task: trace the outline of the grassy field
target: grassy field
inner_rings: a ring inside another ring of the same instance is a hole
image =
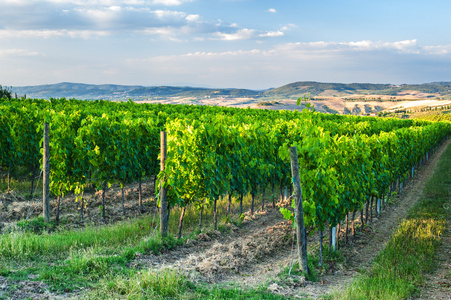
[[[402,221],[383,251],[380,252],[369,272],[363,276],[357,278],[345,292],[334,296],[333,299],[406,299],[417,296],[424,279],[424,274],[433,271],[437,266],[436,253],[441,236],[446,228],[450,212],[449,208],[451,185],[451,178],[449,174],[451,167],[451,146],[448,146],[434,174],[426,184],[421,201],[411,209],[406,220]]]
[[[156,227],[158,221],[153,213],[104,226],[88,226],[77,230],[55,229],[50,234],[39,217],[26,222],[18,222],[19,230],[0,235],[0,287],[3,279],[8,280],[8,290],[4,292],[0,289],[0,299],[8,299],[20,295],[21,283],[45,283],[52,294],[80,299],[288,299],[292,296],[274,294],[267,288],[271,282],[263,281],[253,287],[245,288],[236,284],[209,284],[203,281],[197,281],[176,270],[162,268],[158,270],[132,267],[131,262],[141,255],[176,252],[178,247],[187,241],[195,239],[200,232],[198,225],[198,215],[193,208],[186,213],[183,239],[177,239],[172,236],[162,239]],[[427,183],[422,200],[410,210],[408,217],[401,223],[383,251],[379,253],[372,268],[353,282],[343,293],[331,295],[331,299],[406,299],[417,296],[424,281],[424,273],[433,271],[437,266],[436,253],[440,238],[447,224],[446,219],[449,215],[451,152],[451,145],[443,155],[436,171]],[[219,219],[219,230],[226,235],[230,230],[231,225],[240,227],[244,219],[239,217],[235,198],[232,214],[228,219],[223,214]],[[309,255],[310,267],[313,271],[308,281],[320,281],[325,270],[317,267],[316,247],[312,246]],[[295,264],[293,268],[285,266],[272,282],[284,283],[291,276],[302,276]],[[214,235],[211,206],[205,209],[202,233]],[[181,209],[173,209],[171,213],[170,232],[176,233]],[[340,252],[329,253],[325,246],[324,264],[334,261],[343,262]],[[227,198],[219,200],[218,211],[225,211]],[[244,198],[244,210],[250,209],[250,195]],[[24,191],[30,187],[24,183]],[[261,198],[256,198],[259,206]],[[268,188],[266,195],[271,194]]]
[[[145,253],[158,254],[169,251],[196,237],[200,232],[198,214],[192,206],[187,210],[184,222],[184,235],[180,240],[171,235],[162,239],[156,226],[159,217],[153,213],[108,225],[98,226],[87,226],[83,229],[69,230],[52,228],[52,232],[48,233],[49,225],[44,224],[42,217],[34,218],[16,223],[20,229],[0,235],[0,275],[14,282],[31,280],[45,282],[52,293],[73,297],[70,293],[88,289],[90,291],[76,298],[103,299],[121,298],[132,299],[165,299],[169,298],[180,299],[284,299],[267,292],[264,286],[246,291],[233,286],[223,287],[192,283],[181,274],[173,270],[162,270],[158,272],[132,268],[128,265],[136,256]],[[223,232],[227,232],[232,224],[239,227],[244,219],[239,217],[236,199],[234,199],[234,206],[228,218],[219,216],[218,229]],[[204,209],[202,232],[208,234],[213,231],[212,206]],[[176,233],[181,210],[175,207],[171,212],[169,227],[171,233]],[[13,283],[7,293],[0,293],[0,299],[9,299],[19,287]],[[218,211],[226,212],[227,200],[226,196],[218,202]],[[243,208],[249,210],[251,203],[251,198],[248,194],[244,199]],[[14,183],[14,188],[20,191],[20,183]],[[28,190],[28,184],[21,183],[27,187],[23,190]],[[262,200],[257,197],[256,205]]]

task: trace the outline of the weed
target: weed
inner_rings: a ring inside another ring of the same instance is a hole
[[[37,234],[41,234],[46,231],[49,232],[54,230],[56,226],[56,222],[52,220],[50,223],[45,223],[43,217],[41,216],[39,217],[28,220],[24,220],[17,222],[17,226],[23,230],[27,232],[31,232]]]

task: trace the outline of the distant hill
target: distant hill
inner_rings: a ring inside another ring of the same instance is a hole
[[[98,85],[74,83],[63,83],[33,86],[12,87],[12,91],[20,96],[26,95],[31,98],[58,98],[63,97],[67,98],[88,99],[125,100],[130,98],[134,100],[160,99],[173,97],[188,98],[214,98],[218,97],[241,98],[280,99],[295,99],[304,95],[310,95],[317,98],[338,97],[352,97],[356,95],[367,95],[398,96],[411,95],[418,98],[434,98],[438,97],[451,98],[451,82],[437,82],[422,84],[409,84],[397,85],[387,84],[353,83],[349,84],[337,83],[325,83],[309,81],[291,83],[277,88],[261,91],[242,89],[218,89],[191,87],[157,86],[142,86],[114,85],[110,84]]]
[[[88,99],[107,99],[105,100],[120,99],[160,98],[175,97],[199,97],[203,98],[208,97],[257,97],[261,96],[262,92],[243,89],[215,89],[188,87],[156,86],[151,87],[139,86],[115,85],[110,84],[100,85],[73,83],[63,83],[33,86],[12,87],[12,92],[21,96],[26,95],[30,98],[59,98],[63,97],[67,98]]]
[[[360,83],[343,84],[341,83],[331,83],[309,82],[301,82],[291,83],[265,92],[263,96],[270,97],[297,98],[301,96],[309,94],[314,97],[333,97],[344,97],[354,95],[379,95],[400,96],[414,92],[426,94],[425,97],[451,97],[451,82],[440,82],[421,84],[406,84],[400,85],[382,84]]]

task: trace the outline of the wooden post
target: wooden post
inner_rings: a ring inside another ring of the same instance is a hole
[[[287,186],[285,186],[284,189],[284,196],[283,200],[286,201],[288,197],[287,194],[288,194],[287,190]]]
[[[348,244],[348,227],[349,229],[348,218],[349,213],[347,210],[346,215],[346,220],[345,235],[345,244]]]
[[[80,218],[83,222],[84,216],[84,197],[82,192],[81,197],[80,213]]]
[[[400,175],[398,179],[399,185],[399,194],[401,194],[402,190],[402,184],[401,177]]]
[[[199,225],[199,230],[203,229],[202,228],[202,217],[204,205],[202,201],[202,203],[200,212]]]
[[[181,215],[179,220],[179,224],[178,239],[180,239],[182,235],[183,220],[185,215],[186,210],[186,206],[185,205],[182,209]]]
[[[307,245],[306,234],[304,226],[303,209],[302,191],[300,183],[299,167],[298,163],[297,148],[295,147],[290,147],[290,155],[291,163],[292,179],[294,187],[295,201],[296,206],[295,213],[295,219],[297,223],[296,234],[297,232],[297,242],[299,265],[301,270],[309,274],[309,271],[307,261]]]
[[[214,230],[217,230],[217,199],[215,196],[214,201],[213,213],[214,221]]]
[[[377,217],[380,217],[381,209],[381,199],[379,198],[375,198],[377,199],[376,204],[376,211]]]
[[[44,123],[44,133],[43,156],[43,216],[45,224],[50,222],[50,207],[49,203],[50,197],[50,191],[49,186],[50,182],[49,178],[50,168],[49,160],[50,156],[49,145],[49,123]]]
[[[8,168],[7,183],[7,193],[9,196],[10,192],[10,187],[11,179],[10,168]]]
[[[106,215],[106,210],[105,205],[106,207],[105,200],[106,194],[107,182],[105,181],[103,182],[102,197],[102,216],[105,221]]]
[[[255,214],[254,213],[254,204],[255,196],[255,192],[252,188],[251,193],[251,200],[252,198],[251,205],[251,215]]]
[[[318,266],[321,267],[322,267],[323,263],[323,254],[322,256],[323,250],[323,231],[321,230],[319,230],[319,236],[320,244],[319,253]]]
[[[59,225],[59,220],[60,210],[60,206],[61,196],[62,198],[61,192],[57,197],[57,205],[56,220],[57,225]]]
[[[165,177],[161,178],[160,199],[160,231],[162,238],[167,236],[168,221],[167,214],[168,216],[167,209],[167,192],[164,186],[165,181]],[[167,134],[164,130],[160,133],[161,141],[160,145],[161,149],[161,160],[160,169],[163,173],[165,170],[165,163],[167,155]]]
[[[335,251],[336,247],[336,240],[337,232],[337,228],[336,226],[331,228],[331,246],[329,250],[331,251]]]
[[[274,191],[275,187],[275,183],[273,181],[272,186],[272,200],[273,208],[275,208],[275,196]]]
[[[122,200],[122,208],[123,214],[125,217],[125,212],[124,199],[125,201],[124,197],[125,199],[124,192],[124,186],[125,185],[121,184],[121,190],[122,198],[121,196]]]
[[[140,176],[138,187],[139,195],[138,199],[139,205],[139,211],[142,215],[143,211],[142,196],[142,179]]]
[[[243,213],[243,196],[244,198],[243,194],[240,194],[240,217]]]
[[[228,202],[226,216],[227,218],[229,214],[231,209],[232,194],[229,190],[228,193]]]

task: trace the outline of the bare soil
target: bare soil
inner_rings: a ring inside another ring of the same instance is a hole
[[[142,195],[143,209],[142,214],[139,209],[138,199],[139,191],[137,183],[129,184],[124,187],[124,205],[125,215],[122,206],[122,191],[118,185],[114,185],[105,192],[105,207],[106,215],[103,219],[102,212],[102,191],[88,190],[83,196],[83,219],[81,216],[81,200],[77,199],[77,195],[70,194],[62,198],[60,205],[60,219],[62,225],[72,229],[77,228],[81,228],[87,225],[96,225],[109,224],[131,218],[154,211],[154,190],[153,179],[142,183]],[[31,199],[25,199],[24,195],[12,190],[9,195],[5,193],[0,195],[0,232],[6,232],[15,228],[18,221],[30,219],[42,215],[42,199],[36,196]],[[51,217],[56,216],[57,206],[57,199],[52,197],[50,201],[51,213]]]
[[[309,102],[315,107],[316,111],[326,113],[353,114],[361,115],[374,114],[386,110],[393,110],[403,108],[419,108],[427,106],[435,106],[451,104],[451,100],[424,100],[426,95],[419,93],[408,94],[396,97],[396,101],[390,101],[393,96],[379,95],[349,95],[345,97],[334,97],[329,95],[325,95],[323,100],[310,100]],[[273,101],[266,101],[262,106],[262,100],[254,98],[238,98],[218,97],[216,98],[197,99],[193,98],[181,98],[150,101],[139,101],[138,103],[185,104],[221,106],[247,108],[248,107],[252,108],[276,110],[301,110],[306,107],[296,105],[296,100],[284,99],[280,99]],[[347,101],[346,98],[354,98],[360,100]],[[378,98],[382,100],[373,100]]]
[[[405,218],[410,207],[419,200],[426,181],[430,178],[442,153],[450,141],[447,141],[429,160],[403,187],[402,193],[391,198],[389,206],[385,207],[378,218],[373,210],[373,218],[362,231],[358,230],[355,240],[350,234],[348,244],[344,245],[344,227],[342,223],[340,250],[344,257],[344,263],[331,262],[325,269],[318,282],[310,282],[300,275],[285,279],[278,275],[295,260],[295,254],[292,224],[284,220],[278,209],[267,206],[264,211],[258,211],[252,216],[246,212],[245,220],[240,228],[230,224],[228,234],[215,231],[199,234],[195,240],[189,240],[185,245],[167,253],[157,256],[150,254],[140,254],[130,263],[130,267],[160,270],[164,268],[178,269],[194,282],[221,284],[237,284],[244,287],[255,287],[267,283],[270,291],[277,294],[299,298],[319,299],[323,296],[345,288],[355,276],[372,265],[374,258],[385,245],[401,220]],[[450,229],[443,240],[440,258],[443,262],[439,270],[428,277],[428,285],[423,294],[421,299],[449,299],[450,277],[451,270],[450,261]],[[77,298],[79,294],[58,296],[50,293],[45,284],[33,280],[11,282],[0,276],[0,297],[14,286],[14,292],[8,294],[15,299],[29,298],[34,299],[44,299]],[[2,199],[3,207],[0,218],[11,221],[29,214],[30,209],[34,209],[33,214],[39,214],[37,202],[31,202],[22,208],[13,201]],[[122,219],[121,190],[116,188],[108,191],[107,202],[109,222]],[[94,193],[88,197],[88,208],[85,215],[93,222],[100,224],[104,221],[98,207],[101,203],[101,193]],[[127,198],[128,217],[139,214],[137,203],[137,186],[130,186]],[[74,204],[74,197],[67,197],[64,201],[63,209],[69,212],[66,217],[72,214],[75,222],[79,216],[71,211],[76,210],[78,204]],[[145,202],[151,203],[153,187],[150,183],[143,186]],[[318,244],[318,235],[313,233],[308,236],[309,249],[314,249]],[[356,214],[355,225],[359,227],[360,214]],[[152,207],[145,206],[149,212]],[[279,203],[284,206],[289,203]]]
[[[382,250],[401,220],[405,218],[409,209],[420,199],[425,183],[433,173],[437,163],[450,141],[448,141],[430,159],[403,187],[402,193],[392,197],[390,205],[384,208],[380,216],[376,217],[377,212],[373,211],[373,218],[362,231],[358,231],[355,240],[350,236],[348,245],[342,245],[340,250],[345,258],[344,264],[329,265],[326,272],[318,282],[310,282],[301,277],[293,280],[280,280],[277,275],[295,259],[295,252],[293,246],[293,233],[291,224],[283,219],[277,209],[268,208],[248,220],[240,229],[232,227],[232,233],[222,236],[219,232],[215,238],[201,234],[196,241],[191,241],[188,245],[177,250],[160,256],[146,255],[141,255],[132,263],[132,267],[161,269],[165,268],[174,268],[184,271],[187,276],[194,280],[211,283],[224,284],[234,283],[243,286],[258,286],[265,283],[269,283],[269,289],[275,293],[299,297],[307,297],[315,299],[335,291],[345,288],[351,282],[353,277],[371,266],[376,255]],[[442,276],[441,285],[447,287],[449,280],[450,268],[443,269],[446,274]],[[315,247],[318,242],[318,238],[315,234],[309,236],[309,247]],[[343,223],[340,240],[343,242],[345,233]],[[360,226],[358,213],[355,226]],[[449,259],[449,252],[440,253]],[[443,280],[443,276],[448,276],[448,281]]]

